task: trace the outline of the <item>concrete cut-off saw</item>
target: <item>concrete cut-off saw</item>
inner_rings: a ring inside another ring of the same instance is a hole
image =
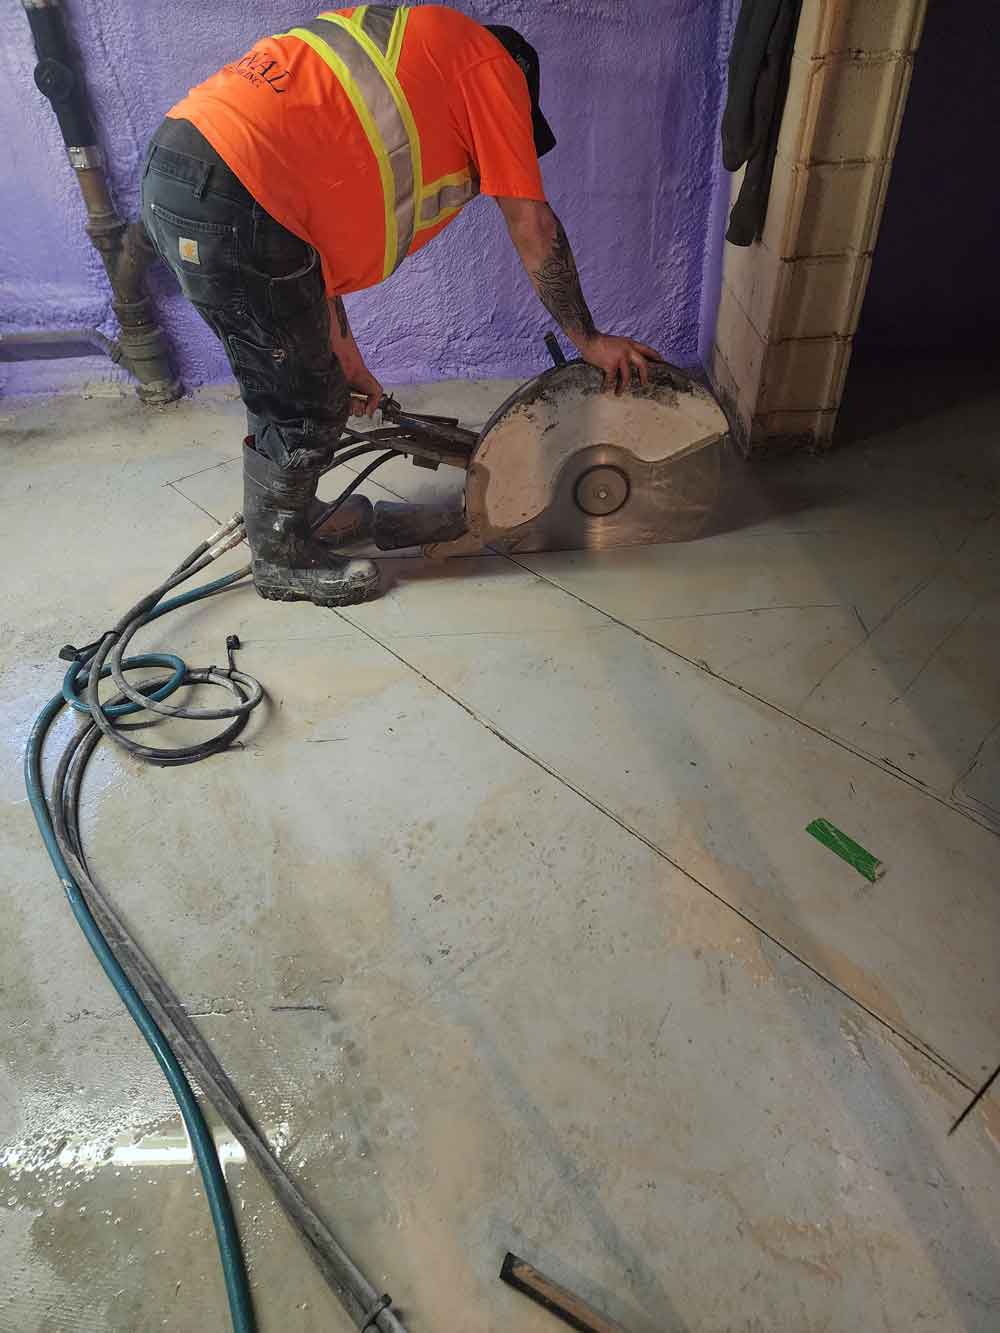
[[[461,427],[457,419],[407,412],[389,395],[379,405],[385,426],[365,432],[346,431],[345,442],[392,449],[420,466],[435,469],[442,464],[466,471],[464,493],[420,504],[380,505],[375,540],[383,551],[419,545],[432,559],[472,554],[486,548],[510,553],[594,549],[688,540],[700,535],[719,500],[723,457],[730,439],[727,418],[709,391],[678,368],[665,363],[650,364],[648,387],[636,383],[620,395],[604,390],[602,372],[580,361],[555,360],[556,364],[512,393],[478,432]]]

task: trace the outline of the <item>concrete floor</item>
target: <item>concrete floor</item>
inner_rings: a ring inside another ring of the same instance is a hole
[[[408,554],[387,561],[392,586],[381,601],[342,614],[262,602],[245,588],[159,622],[142,640],[202,665],[223,660],[227,633],[244,640],[239,663],[269,690],[241,749],[185,770],[142,768],[102,746],[87,778],[85,828],[93,868],[199,1021],[290,1167],[377,1286],[392,1291],[412,1333],[554,1333],[557,1323],[496,1281],[504,1250],[517,1250],[636,1333],[986,1333],[1000,1327],[1000,1102],[992,1097],[949,1138],[948,1126],[1000,1060],[1000,843],[1000,463],[996,443],[997,393],[960,390],[931,397],[908,380],[853,389],[841,453],[730,472],[730,518],[700,542],[610,553],[474,558],[437,569]],[[32,716],[61,680],[55,649],[94,637],[239,503],[240,404],[210,393],[157,413],[120,398],[1,406],[0,545],[8,575],[0,638],[3,833],[0,1134],[0,1331],[224,1330],[227,1316],[205,1205],[164,1083],[73,925],[25,805],[18,760]],[[265,1333],[350,1328],[238,1148],[222,1139]],[[884,859],[887,875],[872,886],[804,833],[813,817],[829,818]],[[504,386],[477,383],[400,391],[408,405],[484,420]],[[456,478],[394,464],[379,475],[399,495],[456,484]]]

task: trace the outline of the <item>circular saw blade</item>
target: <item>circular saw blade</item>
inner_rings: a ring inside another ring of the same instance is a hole
[[[605,547],[691,539],[698,534],[719,498],[722,452],[728,437],[728,422],[711,394],[679,370],[666,364],[650,365],[650,383],[617,396],[604,390],[600,371],[576,361],[550,370],[513,393],[484,427],[469,467],[466,489],[467,534],[459,542],[435,547],[431,555],[463,554],[486,545],[520,551]]]
[[[574,498],[579,509],[584,513],[593,517],[602,517],[615,513],[627,502],[631,489],[627,475],[618,468],[598,465],[586,469],[579,477],[574,488]]]

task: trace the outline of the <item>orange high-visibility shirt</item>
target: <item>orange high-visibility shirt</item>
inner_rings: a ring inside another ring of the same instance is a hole
[[[378,160],[355,106],[333,69],[302,39],[286,34],[262,39],[248,53],[195,88],[167,114],[193,122],[268,214],[320,252],[329,296],[360,290],[382,281],[387,227],[384,195]],[[472,173],[481,194],[543,200],[545,195],[533,138],[530,95],[522,70],[492,34],[470,18],[441,4],[410,8],[395,73],[418,131],[425,193],[447,177]],[[457,216],[458,208],[445,208],[440,216],[418,228],[407,253],[413,254]],[[358,6],[330,12],[351,19]]]

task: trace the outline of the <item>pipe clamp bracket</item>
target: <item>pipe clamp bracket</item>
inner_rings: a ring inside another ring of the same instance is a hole
[[[67,146],[67,153],[71,166],[76,170],[101,169],[104,165],[104,156],[100,147],[96,145],[86,146]]]

